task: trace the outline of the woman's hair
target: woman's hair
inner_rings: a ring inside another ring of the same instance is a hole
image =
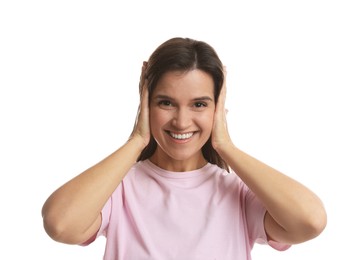
[[[196,69],[202,70],[212,76],[214,84],[214,94],[215,102],[217,102],[224,80],[223,65],[216,52],[210,45],[202,41],[199,41],[188,38],[177,37],[168,40],[160,45],[151,55],[148,61],[148,65],[145,74],[148,81],[149,98],[150,98],[159,80],[166,72],[175,71],[188,71]],[[209,162],[229,171],[229,168],[227,164],[220,156],[213,147],[211,143],[211,138],[209,138],[205,145],[202,148],[202,152],[205,159]],[[138,157],[138,161],[147,159],[151,157],[155,151],[157,146],[155,139],[151,136],[149,144],[144,149]]]

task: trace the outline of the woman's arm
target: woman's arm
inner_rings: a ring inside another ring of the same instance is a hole
[[[289,244],[301,243],[315,237],[321,233],[326,226],[327,218],[324,207],[320,199],[310,190],[300,183],[238,149],[233,143],[228,133],[224,104],[225,103],[226,87],[224,84],[217,104],[212,135],[212,142],[215,149],[226,162],[263,203],[267,210],[265,218],[265,229],[269,239]]]
[[[322,203],[318,197],[311,191],[300,183],[252,157],[232,145],[227,145],[219,148],[218,151],[222,157],[262,202],[265,206],[267,210],[265,218],[265,229],[268,236],[272,240],[289,244],[294,244],[303,242],[313,238],[320,234],[326,226],[326,213]]]
[[[146,66],[145,62],[141,74],[140,84],[142,87],[140,105],[137,118],[135,122],[135,126],[129,140],[121,147],[103,160],[66,183],[55,191],[45,202],[42,211],[44,227],[49,236],[55,240],[60,242],[72,244],[80,244],[90,239],[99,229],[101,222],[101,211],[104,205],[137,159],[143,149],[148,143],[150,138],[148,112],[148,96],[144,73]]]

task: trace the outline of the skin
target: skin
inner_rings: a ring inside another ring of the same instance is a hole
[[[154,119],[150,123],[151,131],[158,145],[156,151],[150,159],[155,164],[162,168],[173,171],[188,171],[200,168],[207,163],[202,154],[201,149],[211,135],[213,124],[213,118],[215,111],[214,90],[213,92],[214,85],[212,77],[208,74],[200,70],[191,70],[193,71],[183,72],[175,71],[166,73],[159,81],[152,95],[150,105],[150,118]],[[187,136],[189,138],[181,138]]]
[[[304,242],[317,236],[325,229],[327,218],[323,204],[315,194],[303,185],[260,161],[252,157],[234,145],[228,132],[225,104],[226,92],[226,82],[225,80],[217,105],[213,97],[211,77],[198,69],[187,73],[173,72],[165,74],[158,84],[151,98],[150,107],[148,101],[147,82],[144,78],[144,71],[148,63],[144,62],[140,79],[140,105],[133,131],[128,141],[112,154],[65,184],[53,193],[44,204],[42,211],[45,229],[54,240],[65,243],[74,244],[79,244],[93,239],[101,224],[101,217],[100,213],[104,204],[135,162],[139,154],[148,143],[152,132],[158,144],[157,150],[150,160],[164,169],[175,171],[185,171],[200,168],[206,163],[200,150],[211,134],[213,147],[265,205],[267,212],[265,216],[265,229],[269,239],[289,244],[294,244]],[[171,137],[170,132],[179,134],[194,132],[193,136],[186,140],[178,140]],[[208,103],[206,107],[200,105],[204,102]]]

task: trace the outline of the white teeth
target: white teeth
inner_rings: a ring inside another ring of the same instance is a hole
[[[177,134],[170,132],[170,134],[173,138],[181,140],[190,138],[193,134],[194,133],[179,134]]]

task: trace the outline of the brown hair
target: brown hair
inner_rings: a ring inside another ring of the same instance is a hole
[[[195,69],[201,70],[212,76],[214,83],[214,92],[215,102],[217,102],[224,80],[223,65],[216,52],[210,45],[202,41],[199,41],[188,38],[175,37],[177,38],[172,38],[161,44],[151,55],[148,61],[148,65],[144,76],[147,78],[149,83],[148,87],[149,93],[149,97],[151,97],[154,90],[163,74],[170,71],[187,71]],[[227,164],[220,156],[213,147],[211,143],[211,138],[209,138],[205,145],[202,148],[202,152],[205,159],[209,162],[229,171],[229,168]],[[155,139],[151,136],[149,144],[144,149],[138,157],[138,161],[147,159],[151,157],[155,151],[157,146]]]

